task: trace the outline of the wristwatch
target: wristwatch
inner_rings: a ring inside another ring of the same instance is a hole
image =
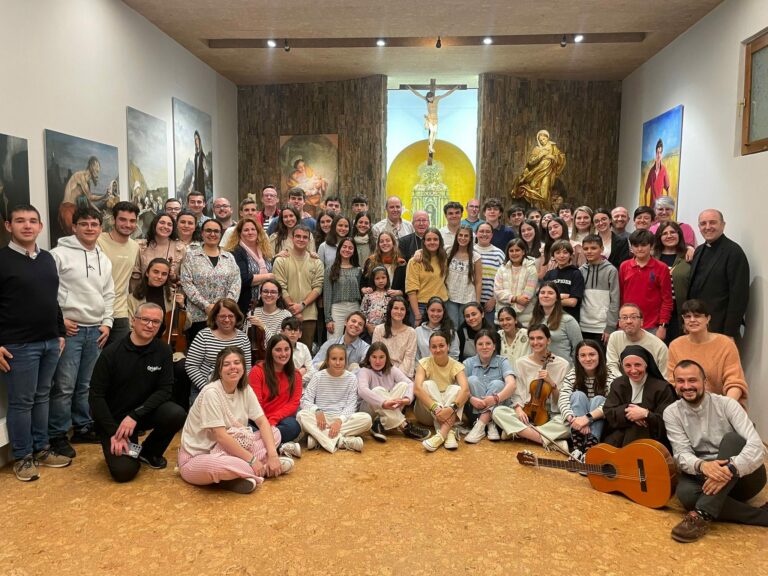
[[[592,414],[591,413],[587,413],[586,415],[588,419],[589,424],[592,425],[594,421],[594,418]]]
[[[739,472],[735,465],[734,465],[732,461],[728,461],[730,462],[727,465],[727,467],[731,473],[734,479],[735,478],[739,478]]]

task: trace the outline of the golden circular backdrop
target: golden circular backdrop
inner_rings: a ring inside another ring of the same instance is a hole
[[[400,198],[403,204],[403,216],[410,221],[412,212],[411,203],[414,186],[419,183],[419,167],[426,164],[428,145],[428,141],[424,139],[413,143],[400,152],[392,163],[387,175],[386,188],[386,197],[395,196]],[[465,208],[468,201],[475,196],[476,174],[472,163],[468,157],[462,150],[452,143],[438,139],[435,143],[434,163],[443,165],[442,182],[448,186],[448,195],[450,199],[460,202]]]

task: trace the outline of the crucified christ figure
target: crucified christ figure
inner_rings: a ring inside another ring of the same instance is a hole
[[[434,153],[434,144],[437,138],[438,116],[438,102],[452,93],[456,90],[464,87],[459,85],[447,88],[447,92],[438,96],[435,95],[436,88],[435,83],[435,79],[431,79],[429,90],[424,96],[411,85],[406,86],[413,94],[422,99],[427,103],[427,113],[424,117],[425,121],[424,127],[428,130],[428,146],[429,156],[432,157]]]

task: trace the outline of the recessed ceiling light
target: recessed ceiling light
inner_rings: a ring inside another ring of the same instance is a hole
[[[493,39],[490,37],[486,37],[482,40],[485,45],[489,45],[493,43]]]
[[[577,43],[579,43],[583,41],[584,40],[584,36],[581,34],[577,34],[574,38],[574,42]]]
[[[382,47],[386,46],[386,41],[382,39],[378,39],[380,40],[377,40],[376,44],[378,47]]]
[[[274,48],[278,45],[277,44],[274,40],[269,39],[271,40],[267,40],[267,43],[268,47],[273,48]]]

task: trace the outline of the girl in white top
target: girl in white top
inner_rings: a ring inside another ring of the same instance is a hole
[[[417,345],[416,333],[413,328],[404,324],[407,313],[405,298],[396,295],[388,304],[384,324],[375,327],[371,342],[382,342],[386,344],[392,364],[403,372],[410,380],[415,372],[415,361]]]
[[[239,493],[251,493],[263,482],[265,477],[275,477],[292,470],[293,462],[289,457],[278,457],[276,447],[280,441],[280,431],[271,427],[259,404],[254,392],[249,385],[245,369],[245,358],[241,349],[234,347],[226,347],[218,354],[211,383],[205,387],[190,410],[182,433],[178,459],[180,475],[186,482],[196,485],[217,484],[221,487]],[[259,431],[254,433],[247,427],[249,419],[257,424]]]
[[[265,349],[268,341],[273,335],[280,332],[282,321],[287,318],[292,317],[291,313],[285,309],[282,297],[282,288],[275,280],[267,280],[260,285],[258,299],[254,301],[255,306],[250,312],[249,320],[252,325],[259,326],[265,331]]]
[[[483,268],[480,255],[475,253],[473,247],[473,236],[471,226],[463,225],[458,228],[455,240],[448,254],[446,284],[448,291],[448,298],[447,305],[449,316],[457,327],[461,322],[461,309],[464,304],[481,301]]]
[[[330,453],[334,453],[340,448],[361,452],[363,448],[363,440],[359,435],[369,430],[373,424],[370,414],[356,411],[359,399],[357,392],[357,377],[346,369],[346,347],[341,344],[332,344],[327,350],[326,360],[312,377],[302,396],[301,408],[296,417],[303,431],[308,435],[307,442],[307,450],[313,450],[319,445]]]
[[[497,316],[497,320],[501,328],[498,332],[500,341],[500,349],[499,354],[507,358],[511,366],[515,366],[517,359],[530,354],[530,347],[526,329],[520,326],[517,321],[517,316],[515,310],[510,306],[503,306]]]
[[[507,261],[496,273],[494,285],[494,290],[496,301],[496,314],[504,306],[511,306],[515,309],[519,321],[523,327],[527,325],[533,310],[533,301],[538,280],[537,270],[533,259],[527,257],[527,244],[521,239],[513,239],[508,244],[506,250]]]

